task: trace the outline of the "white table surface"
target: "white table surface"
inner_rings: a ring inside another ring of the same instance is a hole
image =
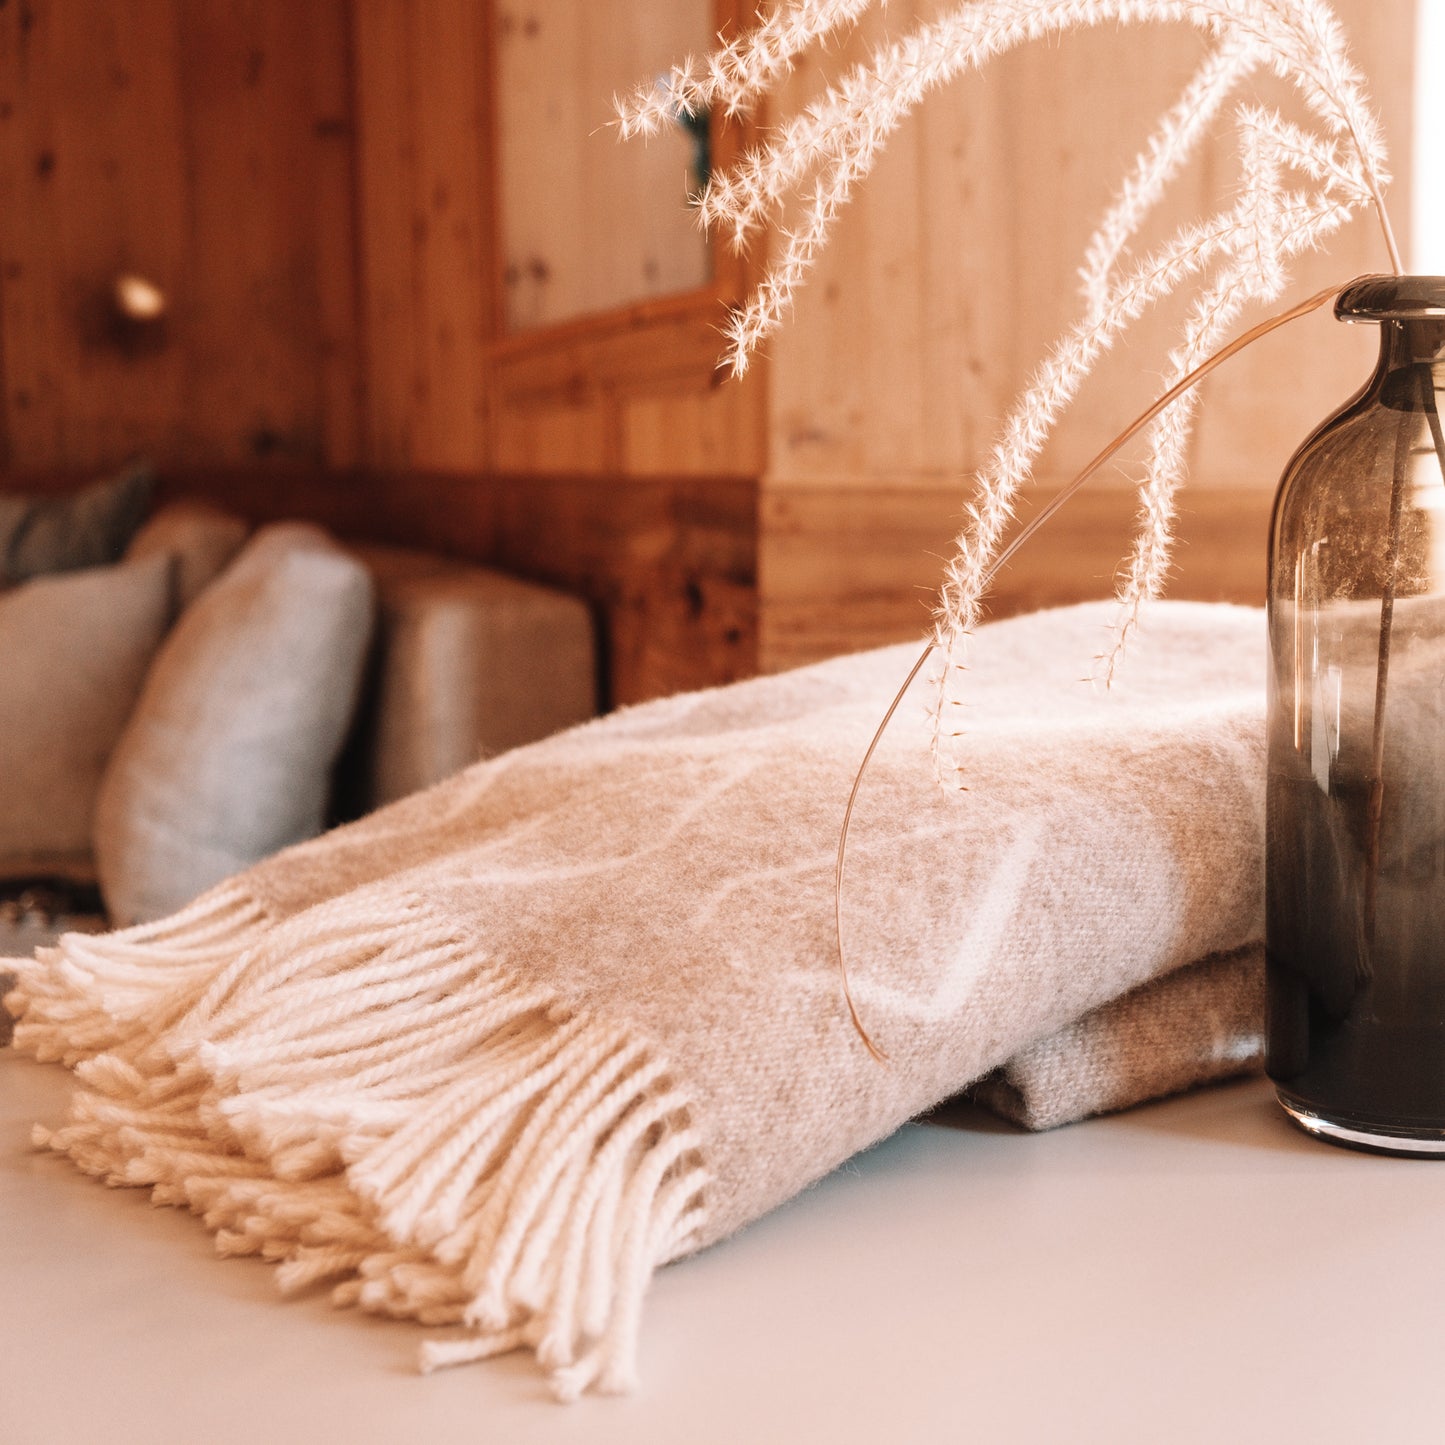
[[[332,1310],[321,1295],[282,1302],[261,1262],[216,1259],[201,1224],[134,1191],[109,1191],[27,1145],[31,1120],[59,1121],[69,1079],[1,1050],[0,1083],[0,1440],[7,1445],[468,1442],[666,1445],[945,1442],[1247,1442],[1396,1445],[1445,1439],[1438,1400],[1445,1340],[1445,1164],[1358,1155],[1307,1140],[1284,1121],[1261,1080],[1228,1086],[1035,1137],[959,1108],[942,1124],[913,1125],[737,1237],[659,1273],[646,1304],[639,1394],[556,1406],[527,1355],[421,1377],[412,1372],[420,1328]]]

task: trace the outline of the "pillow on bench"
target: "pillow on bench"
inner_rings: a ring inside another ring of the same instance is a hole
[[[226,568],[245,544],[251,528],[243,519],[200,501],[177,501],[164,506],[135,533],[124,555],[130,560],[163,553],[176,557],[176,610],[183,611]]]
[[[596,715],[596,654],[591,615],[581,598],[484,566],[406,549],[354,544],[350,549],[367,566],[377,586],[378,630],[375,663],[343,784],[341,815],[354,816],[429,786],[482,758],[533,742]]]
[[[91,843],[92,816],[106,764],[131,715],[149,667],[172,618],[172,560],[160,555],[140,560],[37,578],[0,594],[0,879],[94,879]]]
[[[33,496],[0,494],[0,586],[11,585],[40,575],[105,565],[119,560],[130,538],[146,514],[156,479],[149,465],[140,462],[107,479],[101,480],[70,494]]]
[[[352,716],[373,617],[373,589],[366,570],[315,527],[285,524],[263,528],[183,615],[157,654],[137,705],[105,772],[96,811],[94,844],[102,892],[113,923],[122,926],[167,915],[213,884],[285,846],[314,835],[323,827],[331,771]]]

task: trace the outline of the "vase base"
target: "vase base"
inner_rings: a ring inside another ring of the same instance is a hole
[[[1445,1159],[1445,1129],[1420,1128],[1413,1131],[1345,1122],[1325,1116],[1291,1098],[1282,1090],[1276,1090],[1278,1100],[1291,1119],[1312,1136],[1337,1145],[1383,1154]]]

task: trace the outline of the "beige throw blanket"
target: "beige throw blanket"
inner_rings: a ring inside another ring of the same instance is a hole
[[[1043,1130],[1261,1068],[1264,1061],[1264,950],[1260,943],[1227,954],[1212,956],[1143,985],[1024,1048],[969,1089],[970,1097],[1024,1128]]]
[[[962,712],[972,791],[942,796],[931,777],[923,691],[905,703],[873,761],[855,819],[844,910],[856,1000],[889,1063],[873,1061],[850,1025],[838,987],[833,930],[833,860],[841,809],[858,760],[914,649],[898,647],[629,710],[472,768],[440,786],[238,876],[168,921],[98,938],[75,936],[18,967],[16,1045],[75,1066],[82,1084],[67,1124],[40,1139],[107,1181],[151,1187],[157,1202],[188,1205],[215,1231],[221,1251],[271,1257],[286,1290],[331,1281],[337,1301],[457,1329],[423,1347],[428,1366],[530,1347],[562,1396],[632,1384],[641,1300],[654,1267],[724,1237],[918,1113],[1142,984],[1261,937],[1263,616],[1241,609],[1170,603],[1153,609],[1124,679],[1107,695],[1079,681],[1104,636],[1100,606],[1033,615],[984,628],[973,641],[971,706]]]

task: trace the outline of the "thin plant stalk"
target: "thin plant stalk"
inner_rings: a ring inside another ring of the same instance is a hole
[[[1023,545],[1060,510],[1105,463],[1166,408],[1223,363],[1269,333],[1319,309],[1345,289],[1338,282],[1251,327],[1185,375],[1107,444],[1009,543],[991,565],[983,582],[986,588]],[[931,636],[886,710],[855,773],[841,823],[835,862],[835,939],[841,987],[853,1026],[872,1057],[886,1063],[888,1056],[868,1033],[852,994],[845,949],[842,908],[847,846],[853,813],[866,771],[888,726],[907,693],[939,643]],[[1432,391],[1430,403],[1437,446],[1445,470],[1445,440],[1442,436],[1438,414],[1434,412]]]
[[[1445,482],[1445,438],[1438,409],[1435,400],[1433,367],[1429,362],[1422,364],[1422,399],[1435,450],[1441,466],[1442,482]]]
[[[1385,593],[1382,599],[1375,702],[1372,726],[1372,775],[1367,817],[1367,864],[1364,906],[1364,933],[1368,949],[1373,948],[1378,896],[1378,879],[1384,796],[1383,760],[1385,712],[1395,593],[1398,577],[1401,514],[1412,432],[1413,412],[1404,412],[1396,442],[1390,506],[1389,535]],[[1445,439],[1434,395],[1433,367],[1428,361],[1420,364],[1416,370],[1420,399],[1444,481],[1445,479]],[[1367,975],[1371,965],[1367,954],[1360,962]]]
[[[1404,265],[1378,178],[1373,167],[1365,165],[1362,169],[1363,178],[1371,199],[1373,209],[1379,223],[1393,272],[1396,276],[1404,274]],[[1352,118],[1346,123],[1357,154],[1363,157],[1369,154],[1356,128]]]
[[[1401,519],[1415,417],[1412,410],[1403,410],[1395,440],[1388,527],[1388,537],[1377,656],[1377,671],[1372,730],[1371,788],[1368,800],[1364,910],[1364,933],[1367,952],[1360,956],[1366,974],[1370,969],[1369,953],[1373,950],[1378,893],[1381,830],[1384,794],[1383,763],[1385,717],[1394,607],[1398,579]]]

